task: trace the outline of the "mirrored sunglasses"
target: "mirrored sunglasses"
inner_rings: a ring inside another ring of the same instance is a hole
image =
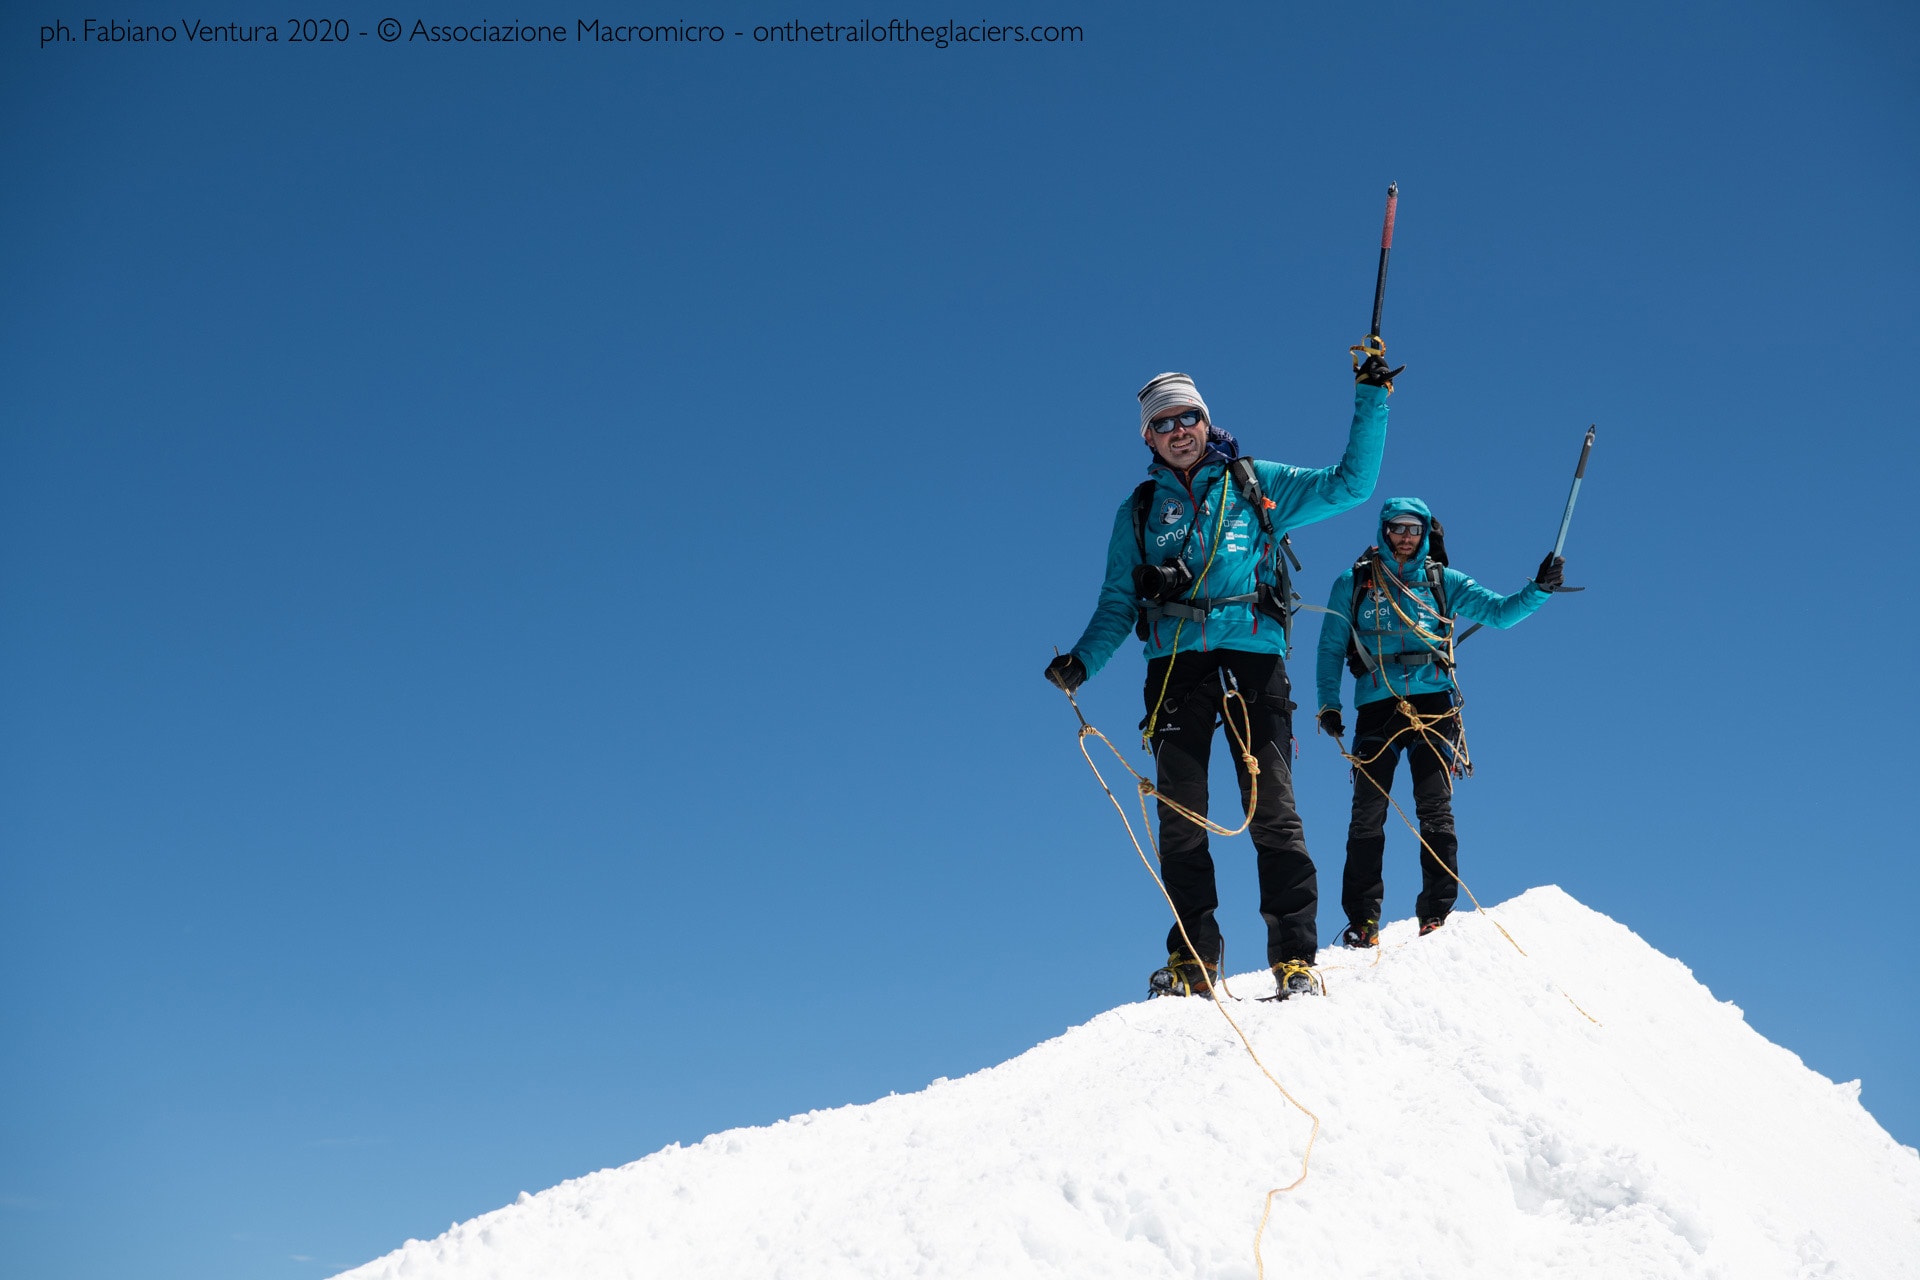
[[[1177,414],[1152,419],[1148,425],[1155,434],[1165,435],[1178,428],[1191,428],[1204,421],[1204,414],[1198,410],[1190,409]]]
[[[1385,527],[1387,533],[1397,536],[1417,536],[1423,532],[1424,527],[1421,523],[1414,521],[1395,521],[1388,523]]]

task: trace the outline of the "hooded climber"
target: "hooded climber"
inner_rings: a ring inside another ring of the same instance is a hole
[[[1214,732],[1224,715],[1247,736],[1259,779],[1249,826],[1257,853],[1261,912],[1268,926],[1267,956],[1281,997],[1310,990],[1317,947],[1315,873],[1295,807],[1290,774],[1293,704],[1284,663],[1290,632],[1286,531],[1350,510],[1371,496],[1385,442],[1391,370],[1375,355],[1356,372],[1355,408],[1345,453],[1337,465],[1314,470],[1240,457],[1236,441],[1216,426],[1193,380],[1183,373],[1161,374],[1138,391],[1140,434],[1153,452],[1147,479],[1115,513],[1104,581],[1092,619],[1072,650],[1048,663],[1046,677],[1070,693],[1103,667],[1131,631],[1146,642],[1145,737],[1155,757],[1162,877],[1180,922],[1168,934],[1169,963],[1152,977],[1155,994],[1209,994],[1223,963],[1214,869],[1206,830],[1167,803],[1204,816],[1208,811],[1208,768]],[[1244,759],[1235,759],[1243,806],[1252,782]]]
[[[1456,616],[1504,630],[1534,613],[1563,582],[1564,558],[1549,553],[1531,581],[1512,595],[1500,596],[1447,565],[1442,529],[1421,499],[1393,498],[1381,507],[1380,541],[1334,583],[1320,634],[1317,665],[1318,723],[1334,739],[1343,737],[1339,673],[1344,663],[1355,675],[1354,790],[1341,897],[1348,923],[1341,941],[1348,946],[1376,945],[1383,894],[1382,865],[1389,794],[1399,755],[1407,753],[1421,838],[1430,853],[1421,857],[1422,888],[1415,907],[1422,935],[1442,926],[1457,897],[1457,844],[1450,804],[1453,775],[1464,767],[1457,690],[1453,677],[1453,621]]]

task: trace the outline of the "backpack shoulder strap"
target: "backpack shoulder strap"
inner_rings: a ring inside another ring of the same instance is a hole
[[[1243,455],[1236,458],[1227,466],[1243,503],[1252,510],[1264,534],[1271,538],[1275,536],[1275,529],[1270,512],[1276,504],[1266,497],[1261,487],[1252,459]]]
[[[1438,615],[1444,619],[1451,618],[1446,595],[1443,562],[1430,556],[1426,564],[1428,583]]]
[[[1377,547],[1370,546],[1355,562],[1352,569],[1353,578],[1352,591],[1349,613],[1350,622],[1357,630],[1359,607],[1367,591],[1372,585],[1373,577],[1371,565],[1378,553]]]
[[[1145,529],[1148,516],[1156,486],[1156,480],[1149,478],[1138,485],[1133,492],[1131,498],[1131,509],[1133,529],[1137,547],[1143,564],[1145,560]]]
[[[1375,661],[1359,641],[1360,626],[1359,613],[1361,603],[1373,582],[1372,564],[1377,554],[1377,547],[1369,547],[1355,562],[1352,569],[1353,583],[1348,619],[1350,626],[1347,642],[1346,660],[1348,668],[1357,680],[1375,673]]]

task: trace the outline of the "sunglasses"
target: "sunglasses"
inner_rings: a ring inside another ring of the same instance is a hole
[[[1204,414],[1198,410],[1190,409],[1177,414],[1153,419],[1148,423],[1150,428],[1155,434],[1166,435],[1178,428],[1191,428],[1206,420]]]
[[[1385,525],[1386,532],[1391,535],[1398,536],[1417,536],[1423,532],[1423,526],[1415,522],[1396,522]]]

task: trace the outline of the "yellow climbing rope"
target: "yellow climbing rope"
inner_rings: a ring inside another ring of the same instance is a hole
[[[1089,767],[1122,820],[1137,854],[1172,912],[1189,956],[1200,956],[1155,864],[1159,855],[1147,809],[1147,800],[1154,797],[1174,812],[1215,834],[1229,837],[1246,829],[1256,808],[1259,767],[1251,747],[1252,731],[1250,709],[1238,690],[1227,689],[1223,698],[1222,715],[1249,775],[1247,811],[1240,826],[1229,830],[1169,799],[1131,765],[1106,735],[1088,722],[1070,691],[1066,695],[1080,722],[1079,745]],[[1223,976],[1213,1002],[1258,1069],[1288,1103],[1312,1121],[1299,1173],[1291,1183],[1268,1190],[1254,1240],[1257,1278],[1265,1280],[1261,1248],[1274,1197],[1294,1190],[1308,1178],[1311,1155],[1321,1124],[1319,1117],[1292,1095],[1263,1062],[1244,1031],[1227,1010],[1223,998],[1235,1000]],[[1087,749],[1087,738],[1098,737],[1136,780],[1145,832],[1154,852],[1151,860],[1134,831],[1131,821]],[[1234,701],[1240,703],[1241,723],[1236,725],[1228,709]]]

